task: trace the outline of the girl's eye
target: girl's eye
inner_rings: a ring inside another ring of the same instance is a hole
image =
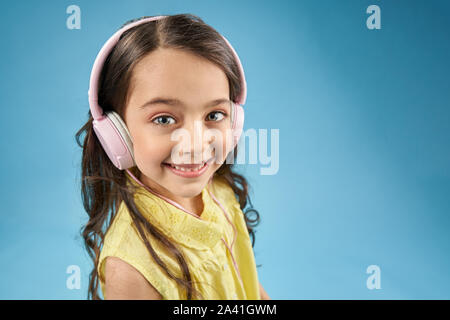
[[[160,116],[156,117],[153,121],[152,119],[152,122],[158,125],[160,125],[165,126],[171,124],[166,122],[168,121],[164,119],[173,119],[172,117],[168,116]],[[163,119],[163,120],[158,122],[157,120],[159,119]]]
[[[152,122],[156,124],[156,125],[167,126],[174,123],[169,123],[168,120],[169,119],[175,120],[171,117],[166,115],[162,115],[164,116],[159,116],[153,119]],[[213,111],[215,112],[211,112],[207,117],[207,120],[211,121],[215,121],[217,122],[221,120],[226,117],[226,114],[223,112],[217,111]],[[217,119],[217,116],[211,117],[209,116],[213,115],[217,115],[215,114],[219,114],[223,117],[219,117],[219,119]],[[157,121],[160,120],[162,121]]]
[[[221,116],[223,117],[218,120],[217,119],[217,117],[213,117],[212,121],[218,121],[222,120],[226,115],[224,112],[216,111],[212,112],[208,115],[208,116],[216,114],[218,114],[223,115]],[[209,119],[211,119],[210,116]]]

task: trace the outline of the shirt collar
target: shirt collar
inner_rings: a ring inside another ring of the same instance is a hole
[[[204,206],[200,218],[194,216],[184,211],[167,201],[152,193],[138,183],[126,172],[127,181],[137,187],[137,191],[134,197],[137,207],[145,218],[167,236],[182,245],[199,250],[205,250],[213,248],[223,235],[222,225],[220,224],[219,215],[223,215],[220,208],[211,197],[208,191],[209,183],[202,189],[201,193]]]

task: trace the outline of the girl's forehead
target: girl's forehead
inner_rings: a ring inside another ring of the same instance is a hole
[[[202,57],[179,50],[162,49],[154,51],[143,58],[135,65],[133,72],[133,77],[135,80],[143,83],[148,82],[153,82],[153,87],[168,87],[181,86],[185,87],[191,85],[195,87],[203,85],[208,86],[229,83],[224,71],[217,65]]]
[[[148,64],[137,64],[133,74],[132,81],[130,85],[130,103],[143,105],[151,100],[165,100],[168,105],[178,106],[198,104],[204,105],[218,99],[229,99],[229,83],[226,75],[221,68],[211,63],[202,64],[196,62],[188,61],[184,63],[180,60],[172,60],[168,59],[159,64],[149,60]]]

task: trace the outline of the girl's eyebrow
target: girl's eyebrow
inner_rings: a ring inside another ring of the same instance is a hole
[[[183,106],[184,108],[185,104],[183,102],[178,99],[174,98],[170,98],[156,97],[147,102],[142,105],[139,109],[144,109],[148,107],[150,107],[157,104],[165,104],[171,106]],[[224,98],[220,98],[211,101],[205,105],[205,108],[227,102],[232,102],[228,99]]]

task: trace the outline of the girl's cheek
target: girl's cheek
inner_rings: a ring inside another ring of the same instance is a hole
[[[145,157],[149,157],[149,156],[153,158],[157,157],[159,153],[161,153],[163,148],[165,148],[163,144],[161,144],[157,138],[153,137],[141,137],[141,139],[135,139],[134,144],[135,152],[144,155]]]

